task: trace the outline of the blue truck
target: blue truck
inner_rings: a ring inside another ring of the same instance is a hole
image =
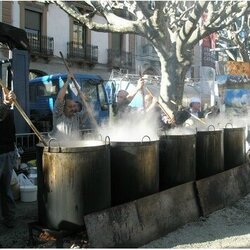
[[[30,114],[30,118],[34,124],[40,132],[46,132],[51,131],[52,127],[52,113],[54,104],[58,93],[60,89],[63,85],[67,78],[67,73],[59,73],[35,78],[29,81],[29,96]],[[107,95],[104,87],[103,80],[99,75],[93,74],[74,74],[75,79],[79,84],[81,90],[88,98],[88,103],[92,109],[98,124],[108,118],[109,114],[108,103]],[[70,83],[67,93],[67,97],[73,99],[77,101],[81,101],[80,96],[78,95],[73,83]],[[85,125],[87,129],[91,129],[90,123]]]

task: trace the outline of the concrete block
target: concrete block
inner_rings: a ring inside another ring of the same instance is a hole
[[[138,243],[139,239],[139,232],[141,227],[136,210],[135,203],[130,202],[98,212],[92,213],[84,216],[85,225],[87,230],[88,237],[91,247],[99,248],[120,247],[136,247]]]
[[[168,233],[187,223],[198,219],[200,215],[195,189],[194,182],[190,182],[140,199],[98,212],[87,215],[84,218],[87,231],[91,247],[105,248],[116,247],[139,247]]]
[[[194,182],[190,182],[169,189],[158,193],[154,195],[143,198],[139,200],[135,201],[140,221],[143,226],[143,230],[141,234],[145,243],[162,236],[177,229],[179,227],[184,225],[189,222],[194,221],[198,219],[200,215],[197,199],[194,186]],[[149,240],[150,236],[152,239]]]
[[[227,206],[232,204],[249,193],[250,191],[250,167],[248,163],[242,165],[223,172],[200,180],[196,181],[196,185],[198,193],[199,200],[203,216],[206,216],[217,210],[221,209]]]

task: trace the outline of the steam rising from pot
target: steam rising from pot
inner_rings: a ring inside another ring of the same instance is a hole
[[[158,134],[158,130],[157,121],[155,114],[149,115],[145,115],[141,112],[136,113],[128,114],[122,119],[111,122],[111,124],[103,124],[100,129],[100,134],[104,137],[109,136],[111,141],[122,141],[133,142],[142,141],[142,139],[145,135],[149,136],[151,141],[159,140]]]

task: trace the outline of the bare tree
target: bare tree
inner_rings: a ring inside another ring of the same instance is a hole
[[[192,50],[199,41],[212,33],[223,29],[231,24],[238,18],[244,14],[248,7],[249,2],[245,1],[180,1],[177,0],[173,1],[117,1],[103,0],[101,1],[78,1],[77,4],[86,4],[91,7],[91,11],[87,13],[82,13],[73,5],[77,2],[59,1],[54,1],[54,3],[71,16],[81,23],[86,25],[90,30],[106,32],[133,33],[144,37],[150,41],[158,54],[161,65],[161,98],[171,106],[170,99],[175,101],[181,104],[183,93],[185,76],[192,63]],[[94,22],[93,17],[96,15],[102,15],[106,20],[106,24]],[[206,20],[202,19],[206,14]]]
[[[236,21],[227,28],[218,32],[219,36],[218,38],[217,47],[224,49],[228,56],[231,60],[235,61],[238,59],[245,62],[250,62],[250,8],[247,12]],[[231,49],[227,49],[224,47],[232,47],[236,48],[232,50]]]

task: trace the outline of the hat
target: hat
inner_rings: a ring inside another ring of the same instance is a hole
[[[201,103],[201,99],[198,97],[192,97],[190,103]]]

